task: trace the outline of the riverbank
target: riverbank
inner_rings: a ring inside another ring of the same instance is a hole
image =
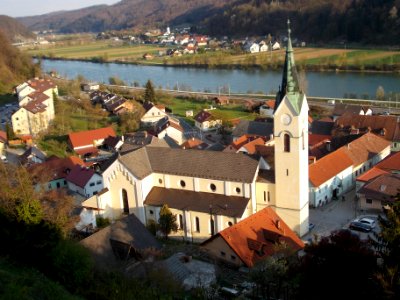
[[[173,62],[169,63],[157,61],[142,60],[132,61],[115,59],[117,60],[108,60],[106,61],[99,58],[73,58],[51,57],[43,55],[41,56],[33,56],[34,59],[42,59],[58,61],[75,61],[96,63],[103,64],[120,64],[146,66],[158,66],[163,67],[186,68],[214,69],[233,70],[251,70],[253,69],[278,71],[283,69],[283,62],[275,63],[273,64],[269,63],[261,65],[262,64],[216,64],[194,63],[175,63]],[[298,71],[330,72],[346,72],[369,73],[400,73],[400,64],[392,65],[343,65],[327,64],[329,65],[317,64],[311,65],[305,64],[300,61],[297,64]]]

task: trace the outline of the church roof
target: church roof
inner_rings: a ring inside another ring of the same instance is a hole
[[[119,159],[130,171],[136,177],[141,179],[153,173],[157,173],[221,180],[226,180],[236,182],[245,182],[249,183],[253,181],[258,167],[258,161],[246,155],[241,154],[212,151],[187,151],[183,149],[177,149],[153,147],[146,146],[133,152],[122,155]]]
[[[156,206],[161,206],[165,204],[174,209],[200,212],[209,214],[211,205],[212,214],[241,218],[245,211],[250,199],[245,197],[231,196],[213,193],[191,191],[187,190],[174,189],[158,187],[153,187],[144,202],[145,205]]]

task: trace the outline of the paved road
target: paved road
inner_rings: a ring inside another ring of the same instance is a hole
[[[322,207],[316,208],[310,208],[309,215],[309,222],[314,224],[316,226],[309,233],[302,237],[302,240],[307,241],[314,238],[314,237],[329,236],[332,231],[342,229],[348,229],[348,225],[353,219],[361,217],[368,217],[376,220],[378,216],[378,211],[370,212],[360,211],[356,209],[356,203],[354,199],[355,191],[351,191],[345,195],[345,200],[334,200]],[[352,231],[363,239],[367,238],[369,234],[356,231]],[[376,230],[380,230],[377,227]]]

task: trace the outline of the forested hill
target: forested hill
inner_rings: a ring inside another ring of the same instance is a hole
[[[20,40],[24,40],[28,38],[35,38],[35,35],[27,28],[24,25],[13,18],[5,15],[0,15],[0,29],[8,38],[14,42],[18,42]]]
[[[10,40],[0,31],[0,94],[10,92],[12,87],[31,77],[39,76],[40,69],[38,66],[34,65],[31,58],[26,55],[22,54],[18,49],[14,47],[10,44]]]
[[[94,32],[132,28],[144,29],[189,24],[204,32],[212,35],[243,36],[260,36],[268,34],[277,35],[284,32],[287,17],[291,19],[293,26],[294,36],[309,42],[321,43],[340,41],[374,44],[400,44],[400,0],[266,0],[124,0],[110,6],[103,5],[67,12],[61,12],[39,16],[20,18],[23,23],[33,30],[48,29],[54,29],[63,32]]]
[[[249,0],[247,1],[238,1],[234,3],[222,13],[213,16],[205,21],[207,30],[211,35],[265,35],[269,33],[275,35],[281,32],[285,34],[286,29],[282,22],[289,17],[292,23],[293,35],[309,42],[318,43],[337,41],[384,45],[395,45],[400,43],[400,0],[284,0]]]

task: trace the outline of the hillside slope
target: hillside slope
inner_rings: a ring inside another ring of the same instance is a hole
[[[4,15],[0,15],[0,29],[7,37],[9,39],[14,42],[18,42],[20,40],[27,39],[31,38],[31,39],[35,38],[35,35],[24,25],[15,19],[11,17]]]
[[[55,13],[18,19],[33,30],[46,29],[54,29],[65,33],[78,32],[96,32],[132,28],[141,29],[189,24],[196,26],[200,30],[211,35],[230,36],[258,36],[270,34],[277,35],[286,31],[285,21],[290,18],[293,24],[294,35],[299,38],[313,43],[336,41],[389,45],[400,43],[400,0],[345,0],[339,1],[323,0],[173,0],[124,0],[110,6],[103,5],[72,11]]]
[[[40,69],[37,65],[33,64],[32,59],[26,55],[21,53],[17,48],[13,47],[7,37],[0,30],[0,94],[10,92],[12,87],[20,82],[29,78],[39,75]]]

